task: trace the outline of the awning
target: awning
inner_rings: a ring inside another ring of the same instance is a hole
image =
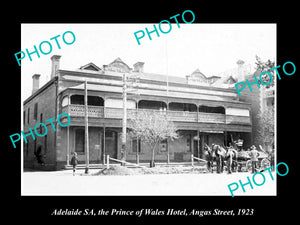
[[[214,101],[225,102],[236,102],[229,97],[212,95],[211,95],[192,93],[188,93],[172,91],[160,90],[138,89],[135,91],[131,93],[141,95],[158,96],[164,97],[179,98],[193,99],[202,100]],[[89,84],[88,82],[87,87],[88,91],[96,91],[107,92],[122,93],[123,91],[123,87],[119,86],[108,85],[96,84]],[[69,89],[84,90],[84,84],[79,84],[81,85],[78,85],[61,89],[60,92]]]

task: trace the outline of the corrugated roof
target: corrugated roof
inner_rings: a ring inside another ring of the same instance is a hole
[[[139,75],[141,79],[157,81],[165,82],[180,83],[187,83],[186,78],[182,77],[173,76],[169,76],[160,74],[148,73],[140,73],[140,75]]]
[[[204,100],[223,101],[228,102],[228,101],[232,102],[236,102],[229,97],[212,95],[193,93],[185,93],[173,91],[169,91],[167,96],[167,92],[162,90],[154,90],[142,89],[138,89],[137,93],[141,95],[162,96],[166,96],[178,98],[199,99]],[[91,91],[96,91],[123,93],[123,88],[120,86],[112,86],[97,84],[91,84],[87,83],[87,89]],[[70,89],[75,89],[84,90],[84,84],[80,84],[72,87],[67,87]],[[66,89],[68,88],[61,90],[62,91]]]

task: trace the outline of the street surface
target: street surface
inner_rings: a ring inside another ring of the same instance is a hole
[[[78,170],[76,176],[72,176],[72,170],[63,170],[65,171],[23,172],[21,192],[22,195],[100,195],[110,195],[114,196],[123,195],[192,195],[232,196],[227,186],[234,182],[239,183],[240,178],[243,184],[248,183],[247,178],[248,175],[253,186],[252,190],[249,184],[244,186],[246,192],[243,192],[241,185],[238,190],[234,192],[234,196],[257,195],[276,196],[276,173],[272,172],[274,179],[272,181],[268,172],[264,171],[265,179],[265,183],[260,186],[256,186],[252,180],[252,174],[244,172],[229,174],[225,173],[221,174],[202,173],[196,174],[161,174],[118,176],[90,176],[84,175],[84,170]],[[256,176],[255,180],[258,184],[262,182],[262,176]],[[90,169],[90,174],[99,171]]]

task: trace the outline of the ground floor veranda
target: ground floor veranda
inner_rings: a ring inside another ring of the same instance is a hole
[[[162,141],[155,146],[155,161],[163,163],[182,162],[191,162],[191,154],[199,158],[203,158],[203,148],[205,144],[209,145],[216,144],[227,146],[234,140],[243,139],[245,149],[251,146],[252,142],[252,126],[247,126],[230,124],[200,123],[180,123],[176,122],[175,124],[178,129],[179,138],[173,141],[167,140]],[[46,167],[50,169],[61,169],[70,163],[73,151],[78,153],[79,164],[86,164],[85,135],[85,127],[82,119],[73,117],[70,126],[64,127],[57,127],[57,131],[48,137],[37,137],[35,141],[30,141],[24,147],[24,167],[31,167],[38,168],[37,160],[35,156],[36,149],[40,147]],[[91,119],[88,123],[88,130],[89,164],[104,164],[107,155],[116,159],[121,159],[122,133],[122,126],[121,120],[102,121],[102,126],[99,124],[101,120],[94,121]],[[126,143],[126,161],[136,163],[150,162],[152,155],[151,146],[141,140],[128,136]]]
[[[187,162],[191,160],[191,154],[202,159],[203,155],[203,146],[206,144],[210,146],[214,143],[217,144],[227,146],[232,140],[243,139],[246,146],[251,144],[251,132],[245,132],[222,131],[210,130],[191,130],[182,129],[178,130],[179,138],[173,141],[165,140],[158,143],[155,148],[155,162]],[[106,156],[108,155],[112,158],[121,159],[122,129],[118,127],[88,127],[88,137],[89,159],[90,163],[105,163]],[[60,158],[67,166],[74,151],[77,152],[79,163],[86,163],[85,140],[85,126],[72,126],[61,130],[61,134],[62,136],[60,146],[61,147]],[[151,146],[141,140],[134,138],[132,138],[128,135],[126,142],[126,161],[131,162],[150,162],[152,154]]]

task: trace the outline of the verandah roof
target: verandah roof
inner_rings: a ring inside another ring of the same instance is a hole
[[[230,102],[241,103],[241,102],[233,100],[227,97],[223,96],[218,96],[202,94],[192,93],[185,93],[173,91],[165,91],[159,90],[155,90],[139,89],[133,93],[141,95],[157,96],[177,98],[197,99],[200,100],[216,101],[225,102]],[[112,92],[117,93],[122,93],[124,89],[120,86],[113,86],[98,84],[91,84],[87,83],[87,89],[90,91]],[[84,83],[71,87],[66,88],[62,90],[69,89],[84,90]]]

